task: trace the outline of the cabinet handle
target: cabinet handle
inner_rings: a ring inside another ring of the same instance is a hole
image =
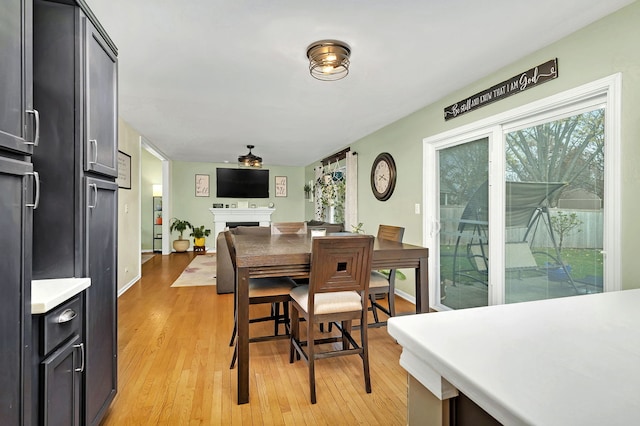
[[[56,322],[61,324],[64,323],[68,322],[74,319],[77,315],[77,313],[72,309],[66,309],[59,315],[56,321]]]
[[[81,344],[73,345],[74,348],[78,348],[80,349],[81,359],[81,365],[79,368],[75,368],[74,371],[77,372],[83,372],[85,368],[85,358],[84,343],[79,343]]]
[[[95,184],[90,184],[89,187],[93,189],[94,197],[94,202],[93,204],[89,204],[88,207],[91,209],[96,208],[98,205],[98,192],[97,185]]]
[[[34,115],[35,123],[34,139],[33,142],[25,142],[25,144],[29,145],[38,146],[40,134],[40,124],[39,111],[35,109],[31,109],[33,110],[27,110],[26,112]]]
[[[39,173],[34,171],[35,172],[29,172],[25,174],[30,175],[34,177],[35,187],[35,191],[34,202],[32,203],[28,203],[24,206],[28,207],[32,207],[34,210],[38,208],[40,196],[40,184]]]
[[[96,164],[97,162],[98,152],[98,143],[96,139],[91,139],[87,142],[89,142],[89,151],[91,151],[91,147],[93,144],[94,148],[92,152],[93,154],[93,160],[89,159],[89,164]]]

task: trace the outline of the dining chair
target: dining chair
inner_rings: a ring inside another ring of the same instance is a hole
[[[389,317],[395,316],[395,307],[394,298],[396,269],[391,269],[388,276],[380,272],[376,271],[371,271],[369,290],[368,296],[370,301],[370,310],[373,312],[374,322],[368,325],[377,327],[386,325],[386,321],[379,321],[378,313],[378,309],[385,313]],[[389,225],[379,225],[377,236],[378,239],[382,239],[400,242],[402,241],[404,232],[404,227],[393,226]],[[388,306],[386,307],[377,302],[377,295],[387,296]]]
[[[271,340],[288,338],[290,334],[289,305],[290,298],[289,294],[292,288],[295,287],[295,282],[291,279],[287,277],[276,277],[272,278],[249,278],[249,305],[264,304],[271,304],[271,308],[270,315],[249,319],[250,323],[270,321],[274,321],[274,331],[273,335],[254,337],[249,337],[249,343]],[[236,251],[234,238],[231,232],[227,230],[224,233],[225,239],[229,252],[234,272],[234,326],[229,346],[233,346],[236,342],[238,323],[237,313],[236,309],[237,303],[237,268]],[[233,369],[237,358],[237,343],[232,358],[230,368]],[[285,326],[285,334],[279,334],[279,327],[281,324]],[[283,304],[283,313],[280,315],[280,305]]]
[[[368,352],[368,327],[360,326],[360,343],[358,344],[351,335],[353,320],[359,320],[361,324],[366,324],[368,290],[373,250],[373,237],[366,235],[336,236],[315,237],[312,241],[311,262],[309,284],[293,288],[290,293],[291,299],[291,318],[290,363],[301,356],[308,365],[311,404],[316,404],[315,367],[316,360],[332,357],[358,354],[362,359],[366,393],[371,393]],[[334,323],[341,334],[316,339],[316,327],[323,323]],[[306,341],[301,340],[301,324],[306,324]]]
[[[294,234],[303,235],[307,234],[307,222],[271,222],[271,235],[290,234]]]

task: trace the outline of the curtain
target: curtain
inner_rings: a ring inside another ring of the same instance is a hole
[[[355,152],[349,151],[346,155],[346,188],[345,211],[345,231],[351,231],[358,223],[358,217],[357,206],[358,194],[357,190],[358,186],[357,183],[358,171],[357,156]]]

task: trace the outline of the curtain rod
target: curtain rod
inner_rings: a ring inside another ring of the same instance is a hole
[[[333,162],[335,162],[343,159],[346,158],[346,154],[350,151],[349,147],[345,149],[325,158],[321,160],[322,165],[325,166]]]

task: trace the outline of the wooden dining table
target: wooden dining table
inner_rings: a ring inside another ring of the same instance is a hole
[[[237,271],[237,289],[236,306],[238,330],[237,345],[238,354],[237,369],[237,380],[238,404],[249,403],[249,300],[248,283],[250,278],[286,276],[293,278],[305,278],[309,276],[311,253],[311,237],[307,235],[239,235],[234,236],[236,249]],[[415,293],[417,313],[428,312],[429,307],[428,284],[428,249],[420,246],[376,238],[374,242],[372,270],[410,268],[415,269]]]

